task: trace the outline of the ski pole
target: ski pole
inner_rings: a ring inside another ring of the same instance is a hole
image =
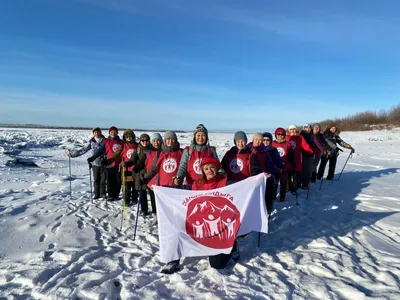
[[[298,189],[297,182],[297,177],[296,170],[294,174],[293,175],[295,176],[293,176],[295,183],[295,189],[296,201],[296,205],[299,205],[298,200],[298,196],[297,187]]]
[[[261,232],[260,233],[259,231],[258,236],[258,249],[260,246]]]
[[[92,184],[92,179],[91,168],[89,164],[89,171],[90,187],[90,191],[92,203],[93,204],[94,199],[93,199]]]
[[[71,167],[71,159],[69,156],[69,169],[70,185],[70,198],[72,198],[72,182]]]
[[[137,210],[135,224],[134,235],[133,240],[135,240],[137,228],[139,212],[139,208],[141,204],[142,198],[141,200],[142,196],[142,189],[141,191],[142,185],[142,180],[139,180],[139,197],[137,206]],[[147,202],[147,199],[146,200]]]
[[[121,221],[121,231],[122,229],[124,220],[126,219],[126,185],[125,172],[125,168],[122,168],[122,178],[123,186],[122,184],[123,200],[122,212]]]
[[[351,151],[345,163],[339,176],[337,180],[339,180],[344,170],[346,165],[347,165],[348,160],[352,157],[352,153]]]

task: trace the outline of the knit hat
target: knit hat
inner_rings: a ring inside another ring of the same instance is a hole
[[[110,131],[115,130],[117,133],[118,135],[118,129],[114,126],[113,126],[109,128],[109,132],[112,132]]]
[[[127,135],[131,135],[133,137],[132,140],[135,141],[136,139],[136,138],[135,134],[132,130],[128,129],[124,131],[123,134],[123,140],[125,140],[125,138]]]
[[[276,129],[275,132],[275,137],[276,137],[278,133],[284,133],[282,134],[286,135],[286,132],[284,128],[280,127]]]
[[[296,129],[297,131],[297,126],[293,124],[291,124],[288,129],[290,130],[291,129]]]
[[[246,133],[242,131],[239,131],[234,134],[234,144],[236,144],[236,141],[239,140],[244,140],[246,145],[247,143],[247,137]]]
[[[202,132],[205,133],[206,137],[206,144],[208,141],[208,131],[206,127],[202,124],[199,124],[194,131],[194,136],[193,140],[194,144],[196,144],[195,137],[198,132]]]
[[[93,132],[97,131],[101,133],[101,129],[98,127],[96,127],[92,129],[92,133],[95,133]]]
[[[308,123],[307,123],[303,125],[303,129],[308,128],[312,128],[310,124]]]
[[[319,123],[314,123],[313,125],[313,129],[315,127],[317,127],[321,129],[321,127]]]
[[[164,133],[164,140],[166,139],[170,139],[177,140],[177,136],[175,132],[170,130]]]
[[[205,164],[207,164],[211,163],[216,165],[218,170],[221,168],[221,164],[215,157],[211,156],[212,157],[205,157],[205,158],[201,160],[200,166],[201,170]]]
[[[263,132],[265,133],[262,133],[263,138],[266,137],[268,137],[272,143],[273,140],[272,135],[272,134],[268,132]]]
[[[153,135],[152,133],[150,137],[150,141],[152,144],[153,140],[157,139],[161,141],[162,144],[163,140],[160,134],[161,133],[153,133]]]
[[[150,138],[148,134],[144,133],[140,135],[140,140],[145,139],[150,140]]]

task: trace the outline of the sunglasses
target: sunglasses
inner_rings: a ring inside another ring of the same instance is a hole
[[[133,135],[126,135],[123,137],[128,138],[133,138]]]
[[[270,139],[268,138],[264,138],[263,141],[270,141]]]
[[[282,133],[278,133],[275,135],[280,136],[284,136],[286,134]]]
[[[149,139],[142,139],[141,142],[149,142]]]

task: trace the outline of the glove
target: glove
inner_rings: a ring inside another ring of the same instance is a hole
[[[351,152],[351,154],[355,153],[355,149],[354,148],[350,146]]]
[[[124,161],[123,160],[120,164],[121,167],[123,168],[127,167],[127,163]]]
[[[108,166],[110,163],[108,159],[104,159],[102,162],[103,167],[104,166]]]
[[[173,183],[177,186],[181,186],[183,182],[183,179],[178,177],[174,177],[173,179]]]
[[[95,160],[91,157],[89,157],[87,160],[88,163],[90,164]]]

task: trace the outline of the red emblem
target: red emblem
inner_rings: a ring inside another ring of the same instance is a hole
[[[186,232],[196,241],[201,244],[210,248],[219,249],[223,249],[232,247],[240,227],[240,212],[232,202],[227,199],[222,197],[202,196],[191,201],[188,205],[186,221]]]

